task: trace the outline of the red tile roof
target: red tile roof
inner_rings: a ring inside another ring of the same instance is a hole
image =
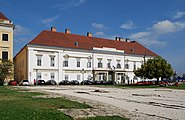
[[[0,12],[0,20],[9,20],[4,14]]]
[[[61,32],[55,32],[44,30],[35,38],[30,42],[27,44],[35,45],[54,46],[59,47],[70,48],[83,49],[88,50],[92,50],[94,46],[95,47],[102,48],[104,47],[115,48],[118,50],[124,50],[126,54],[131,54],[142,55],[146,54],[146,56],[158,56],[158,55],[143,46],[137,42],[136,41],[130,42],[119,41],[106,39],[102,38],[90,37],[80,35],[72,34],[68,34]],[[78,42],[78,46],[75,46],[75,42]]]

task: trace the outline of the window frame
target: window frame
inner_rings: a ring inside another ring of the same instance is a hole
[[[2,41],[9,41],[9,34],[5,33],[3,33],[2,36]],[[7,35],[6,37],[4,36]],[[5,38],[7,39],[4,39]]]
[[[50,65],[51,67],[55,67],[55,56],[50,56]]]
[[[8,57],[9,55],[8,51],[2,51],[2,59],[4,60],[8,60],[10,58]],[[8,53],[6,55],[3,53]],[[6,58],[3,57],[7,56],[6,57]]]

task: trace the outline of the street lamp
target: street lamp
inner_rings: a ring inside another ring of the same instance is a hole
[[[84,82],[84,76],[85,70],[83,68],[81,72],[82,72],[82,79]]]

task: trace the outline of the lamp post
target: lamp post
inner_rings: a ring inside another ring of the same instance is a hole
[[[84,81],[84,74],[85,72],[83,68],[81,72],[82,72],[82,81]]]

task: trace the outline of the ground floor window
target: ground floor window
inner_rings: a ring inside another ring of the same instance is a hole
[[[40,80],[42,77],[40,72],[38,72],[36,76],[37,76],[37,80]]]
[[[80,80],[81,79],[79,74],[78,76],[77,74],[77,80]]]
[[[100,81],[105,80],[106,80],[106,74],[104,73],[99,73],[98,76],[99,74],[99,79]]]
[[[55,73],[51,73],[51,80],[55,80]]]
[[[69,80],[68,75],[65,75],[65,80]]]

